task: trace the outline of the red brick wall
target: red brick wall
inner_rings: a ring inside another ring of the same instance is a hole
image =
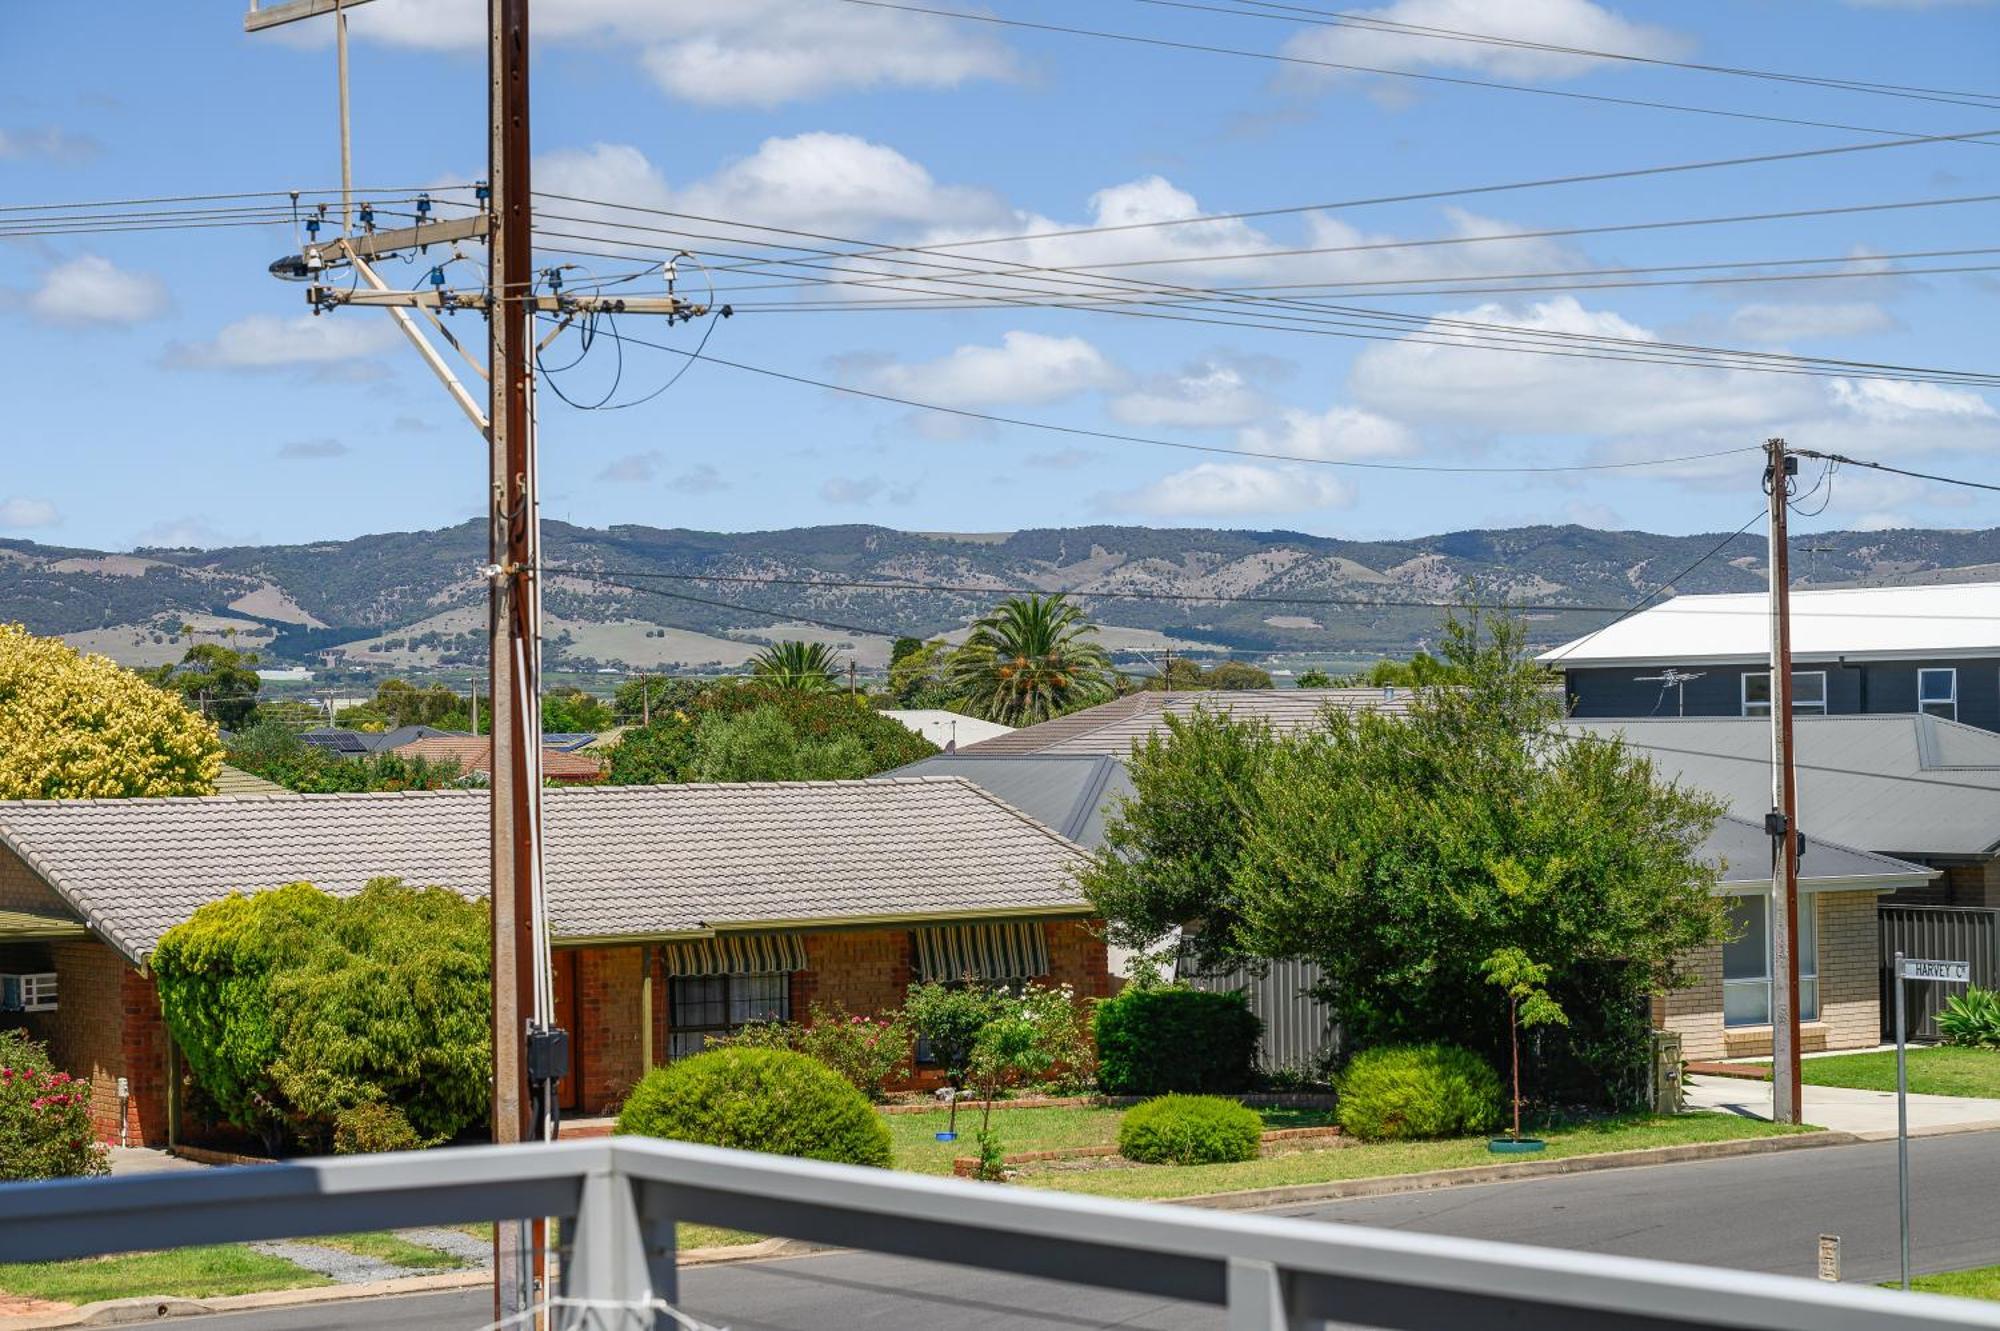
[[[116,1080],[126,1076],[130,1093],[122,1124],[132,1145],[164,1146],[167,1142],[168,1042],[152,981],[130,966],[113,948],[91,939],[49,944],[52,965],[58,976],[58,1010],[48,1013],[24,1014],[19,1023],[31,1037],[47,1043],[54,1066],[89,1082],[93,1134],[113,1144],[120,1139],[121,1120]]]
[[[1111,996],[1111,986],[1107,949],[1100,922],[1081,920],[1046,921],[1043,926],[1049,954],[1050,973],[1046,981],[1056,984],[1067,983],[1073,986],[1079,998],[1099,998]]]
[[[614,1111],[642,1075],[641,991],[647,948],[627,947],[577,949],[575,1032],[580,1064],[580,1113],[588,1117]]]
[[[908,929],[819,933],[805,937],[808,969],[791,975],[790,996],[793,1020],[807,1021],[812,1003],[864,1015],[901,1007],[912,980],[913,945]]]
[[[169,1041],[153,980],[127,965],[121,971],[120,998],[123,1019],[121,1044],[123,1072],[130,1090],[125,1122],[131,1144],[162,1147],[168,1143]]]

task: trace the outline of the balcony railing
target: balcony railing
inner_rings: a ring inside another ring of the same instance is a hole
[[[669,1325],[657,1305],[677,1300],[674,1223],[691,1222],[1225,1308],[1230,1331],[1285,1331],[1327,1323],[1388,1328],[1520,1327],[1543,1331],[1730,1327],[1775,1331],[1916,1331],[1920,1328],[2000,1327],[2000,1308],[1980,1303],[1784,1277],[1465,1239],[1041,1192],[630,1137],[536,1145],[471,1148],[102,1179],[0,1185],[0,1259],[49,1261],[120,1251],[537,1216],[561,1217],[565,1248],[555,1325]],[[622,1322],[606,1318],[607,1309],[633,1310]]]

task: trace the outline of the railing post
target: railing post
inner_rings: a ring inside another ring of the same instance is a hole
[[[1245,1259],[1230,1259],[1227,1271],[1227,1331],[1291,1331],[1293,1324],[1289,1294],[1289,1278],[1272,1263]]]
[[[564,1297],[598,1306],[619,1305],[638,1311],[658,1299],[671,1303],[677,1296],[674,1226],[671,1217],[649,1214],[640,1203],[640,1184],[614,1168],[594,1169],[584,1179],[580,1202],[562,1269],[561,1286]],[[616,1323],[585,1313],[577,1325],[608,1325]],[[651,1313],[623,1324],[634,1326],[652,1326]]]

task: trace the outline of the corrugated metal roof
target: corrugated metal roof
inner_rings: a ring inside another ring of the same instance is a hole
[[[1086,849],[1095,849],[1103,843],[1105,819],[1118,803],[1135,792],[1122,761],[1101,755],[956,753],[929,757],[891,773],[888,777],[955,776],[973,782],[1004,802]]]
[[[2000,847],[2000,734],[1928,716],[1874,714],[1796,717],[1800,827],[1808,837],[1900,856],[1988,856]],[[1722,797],[1735,815],[1757,822],[1771,806],[1770,722],[1759,718],[1655,718],[1566,722],[1574,731],[1623,735],[1627,744],[1651,760],[1663,776]]]
[[[1405,688],[1328,688],[1324,689],[1225,690],[1139,693],[960,749],[968,753],[1049,753],[1092,754],[1125,758],[1135,744],[1163,727],[1166,715],[1189,716],[1197,707],[1243,719],[1263,719],[1281,734],[1313,728],[1326,708],[1406,712],[1415,692]]]
[[[1791,598],[1793,659],[1828,662],[1844,655],[1877,659],[2000,655],[2000,582],[1794,591]],[[1539,656],[1540,661],[1567,666],[1634,665],[1674,662],[1755,662],[1769,659],[1768,596],[1759,594],[1679,596]]]
[[[972,744],[1013,733],[1013,727],[943,709],[883,709],[881,714],[898,722],[941,748],[954,741],[960,749]]]
[[[903,780],[555,788],[545,792],[545,870],[552,926],[557,939],[645,937],[744,927],[1083,913],[1088,909],[1069,876],[1080,855],[1077,847],[962,778],[933,777]],[[152,951],[161,933],[211,899],[303,880],[342,894],[384,874],[484,897],[488,875],[489,796],[480,790],[301,796],[286,800],[232,797],[0,803],[0,838],[100,933],[135,962]]]

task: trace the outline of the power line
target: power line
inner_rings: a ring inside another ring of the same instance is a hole
[[[284,189],[226,193],[197,194],[70,202],[0,205],[0,213],[148,205],[260,198],[288,198],[294,194],[303,197],[321,195],[340,196],[341,187],[322,189]],[[401,187],[354,187],[355,195],[388,193],[410,195],[472,189],[470,185]]]
[[[1963,478],[1906,469],[1879,462],[1852,458],[1844,455],[1800,448],[1788,450],[1798,455],[1820,459],[1837,466],[1854,466],[1943,484],[1992,492],[2000,492],[2000,485]]]
[[[1071,436],[1197,452],[1319,466],[1416,473],[1479,474],[1536,474],[1628,470],[1681,464],[1758,451],[1753,445],[1671,457],[1618,462],[1534,466],[1458,466],[1311,457],[1155,438],[1000,415],[930,403],[685,350],[613,332],[599,335],[748,373],[914,409]]]
[[[1737,529],[1724,537],[1692,563],[1668,578],[1657,582],[1610,621],[1559,650],[1557,659],[1581,647],[1603,633],[1637,613],[1664,589],[1686,578],[1717,555],[1752,526],[1766,517],[1766,511],[1761,505],[1756,514]]]
[[[1889,129],[1736,110],[1609,95],[1335,61],[1129,33],[1054,24],[884,0],[840,0],[853,5],[1072,36],[1078,36],[1195,53],[1217,55],[1425,82],[1627,107],[1787,125],[1894,136],[1912,133],[1903,129]]]

